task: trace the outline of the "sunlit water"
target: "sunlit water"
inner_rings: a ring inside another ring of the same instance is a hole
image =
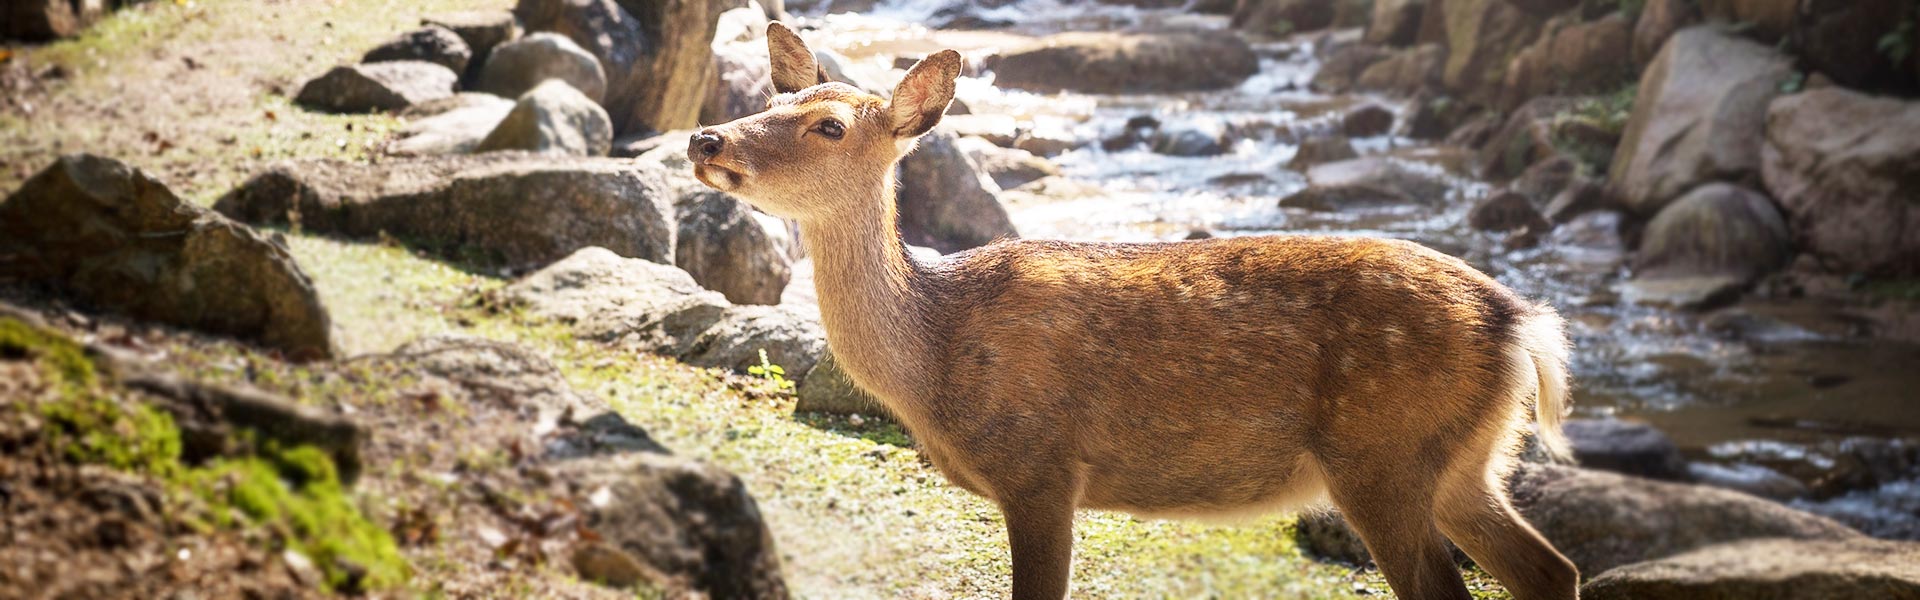
[[[1278,208],[1276,200],[1307,185],[1304,174],[1286,169],[1301,139],[1336,131],[1343,110],[1369,101],[1403,113],[1403,101],[1372,95],[1328,96],[1306,91],[1318,64],[1312,35],[1256,45],[1261,72],[1231,90],[1170,95],[1045,95],[994,88],[989,74],[961,79],[958,96],[974,113],[1015,115],[1026,126],[1063,132],[1089,144],[1053,158],[1066,176],[1089,190],[1074,194],[1007,194],[1010,211],[1023,237],[1121,241],[1178,240],[1199,229],[1223,236],[1293,233],[1377,236],[1410,239],[1462,258],[1526,295],[1550,303],[1567,317],[1575,343],[1576,417],[1641,419],[1669,433],[1698,467],[1760,479],[1784,472],[1809,483],[1843,468],[1846,438],[1912,438],[1920,435],[1920,351],[1909,345],[1844,340],[1792,324],[1820,307],[1769,305],[1749,310],[1740,338],[1717,332],[1703,315],[1627,303],[1616,290],[1627,273],[1615,215],[1597,213],[1561,227],[1536,248],[1507,251],[1498,235],[1473,231],[1464,224],[1470,204],[1491,189],[1461,168],[1463,152],[1388,135],[1353,141],[1362,156],[1391,155],[1446,179],[1451,190],[1444,205],[1343,212],[1315,212]],[[839,51],[863,68],[885,72],[895,54],[919,54],[950,46],[973,58],[1055,31],[1138,28],[1225,28],[1225,18],[1098,4],[1034,0],[976,14],[1015,23],[997,31],[932,31],[918,25],[947,4],[939,1],[895,0],[864,15],[842,14],[810,19],[809,42]],[[1840,518],[1877,535],[1920,539],[1920,472],[1866,489],[1822,489],[1792,503]],[[1161,155],[1141,148],[1104,152],[1099,142],[1122,131],[1129,118],[1152,115],[1167,127],[1192,124],[1235,132],[1227,154],[1192,158]]]

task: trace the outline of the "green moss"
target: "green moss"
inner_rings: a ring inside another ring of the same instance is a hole
[[[323,451],[308,445],[289,450],[268,452],[268,457],[221,459],[185,474],[181,482],[192,494],[209,503],[212,514],[221,526],[254,526],[268,529],[290,548],[309,556],[324,573],[330,590],[345,587],[353,576],[348,564],[363,570],[364,578],[356,586],[368,588],[389,588],[405,582],[410,570],[389,532],[362,516],[340,484],[333,463]]]
[[[41,330],[14,318],[0,318],[0,357],[35,359],[44,366],[48,376],[62,385],[82,388],[92,386],[97,378],[91,362],[78,344],[52,333]]]
[[[0,319],[0,356],[33,359],[55,392],[36,406],[42,418],[48,422],[50,441],[62,454],[77,462],[104,464],[120,469],[164,476],[177,469],[181,445],[179,433],[170,416],[142,403],[126,409],[99,388],[95,368],[79,345],[54,333],[41,330],[16,319]]]

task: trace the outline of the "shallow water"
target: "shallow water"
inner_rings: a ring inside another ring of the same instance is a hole
[[[1277,207],[1276,200],[1307,185],[1304,174],[1286,169],[1300,139],[1335,131],[1343,109],[1370,101],[1400,112],[1402,101],[1373,95],[1327,96],[1305,90],[1318,65],[1312,35],[1257,45],[1262,71],[1234,89],[1206,93],[1112,96],[1071,94],[1043,95],[993,88],[990,75],[962,78],[958,97],[977,114],[1009,114],[1036,128],[1054,129],[1091,143],[1053,158],[1066,176],[1089,189],[1074,194],[1006,194],[1009,210],[1023,237],[1121,241],[1178,240],[1199,229],[1223,236],[1287,233],[1380,236],[1413,240],[1462,258],[1530,297],[1550,303],[1566,315],[1575,344],[1575,417],[1643,420],[1669,433],[1689,458],[1724,472],[1763,477],[1778,471],[1806,481],[1832,474],[1834,446],[1849,437],[1920,438],[1920,347],[1892,342],[1851,340],[1818,324],[1838,319],[1817,305],[1757,302],[1707,315],[1631,304],[1621,298],[1626,253],[1613,229],[1620,219],[1612,214],[1591,215],[1559,228],[1535,249],[1506,250],[1499,235],[1473,231],[1465,225],[1466,212],[1491,186],[1462,173],[1462,151],[1387,135],[1353,141],[1362,156],[1387,155],[1446,178],[1451,191],[1442,205],[1349,212],[1311,212]],[[866,15],[835,15],[810,21],[819,28],[804,35],[817,47],[831,47],[876,70],[884,70],[894,54],[916,54],[950,46],[974,57],[1054,31],[1135,27],[1223,29],[1225,18],[1050,0],[1017,3],[988,15],[1016,22],[1010,29],[984,32],[930,31],[914,23],[934,13],[940,2],[900,0]],[[1905,479],[1793,502],[1889,537],[1920,538],[1920,472]],[[1235,131],[1238,140],[1225,155],[1186,158],[1136,149],[1106,152],[1098,144],[1144,114],[1169,125],[1198,124]],[[1773,447],[1766,458],[1728,448]]]

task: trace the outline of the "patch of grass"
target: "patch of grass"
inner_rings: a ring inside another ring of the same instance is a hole
[[[410,569],[388,531],[366,519],[352,502],[339,481],[333,462],[325,452],[309,445],[286,450],[267,450],[266,456],[219,460],[187,472],[179,481],[184,488],[207,503],[216,522],[224,526],[253,526],[267,529],[290,548],[308,556],[325,575],[329,589],[376,589],[396,587],[406,581]]]
[[[0,319],[0,355],[35,360],[44,378],[53,384],[56,394],[37,406],[40,416],[49,423],[50,443],[72,461],[107,465],[115,468],[166,477],[177,470],[181,444],[180,435],[170,416],[142,403],[124,411],[118,402],[98,389],[98,377],[91,362],[78,344],[15,319]]]

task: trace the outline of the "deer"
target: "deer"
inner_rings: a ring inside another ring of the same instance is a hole
[[[911,256],[896,227],[895,166],[947,112],[964,59],[949,48],[912,65],[887,99],[830,79],[798,34],[776,22],[767,31],[774,94],[765,111],[692,133],[687,150],[696,179],[768,213],[797,222],[814,269],[827,346],[848,376],[889,410],[948,482],[996,504],[1004,518],[1012,566],[1011,597],[1021,600],[1056,600],[1068,594],[1076,510],[1111,510],[1153,518],[1230,518],[1330,504],[1345,516],[1399,598],[1466,600],[1470,596],[1444,542],[1450,540],[1522,600],[1577,598],[1578,570],[1514,510],[1503,485],[1529,429],[1550,452],[1567,452],[1559,426],[1567,402],[1570,343],[1553,308],[1533,303],[1458,259],[1407,241],[1319,235],[1242,236],[1177,242],[1111,243],[1008,239],[924,262]]]

